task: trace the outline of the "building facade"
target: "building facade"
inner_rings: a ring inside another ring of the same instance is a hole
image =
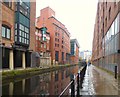
[[[78,64],[79,60],[79,49],[80,47],[78,42],[77,39],[72,39],[70,40],[71,48],[71,54],[70,58],[71,60],[71,64]]]
[[[70,34],[64,24],[63,24],[55,18],[55,12],[49,7],[45,7],[47,8],[42,9],[40,15],[41,13],[40,17],[37,18],[37,27],[41,28],[42,27],[47,27],[47,29],[50,34],[50,43],[51,59],[53,64],[58,63],[62,64],[65,63],[69,63],[70,55]]]
[[[35,46],[35,50],[38,54],[37,59],[39,60],[36,60],[38,65],[41,67],[50,66],[51,65],[51,61],[50,48],[50,34],[51,33],[47,32],[47,28],[45,27],[40,28],[36,27],[36,32],[35,33],[36,39]]]
[[[32,61],[29,60],[33,60],[31,58],[32,53],[35,52],[35,33],[34,35],[35,29],[35,21],[36,11],[35,13],[36,7],[36,2],[23,2],[22,0],[15,2],[14,0],[7,2],[5,1],[7,0],[2,0],[1,5],[3,6],[1,7],[2,13],[1,26],[0,28],[2,29],[0,38],[3,40],[0,42],[0,46],[2,49],[2,51],[0,52],[2,55],[2,69],[8,69],[12,70],[18,68],[22,68],[31,67]]]
[[[47,28],[46,27],[38,28],[36,26],[36,33],[35,31],[36,39],[36,52],[38,52],[42,55],[40,56],[49,57],[50,55],[50,34],[51,33],[47,32]]]
[[[119,71],[120,69],[120,65],[119,67],[120,63],[119,59],[120,57],[120,2],[99,2],[97,8],[96,21],[95,19],[94,32],[93,45],[92,56],[92,60],[93,64],[97,65],[113,72],[115,71],[115,67],[116,65]]]

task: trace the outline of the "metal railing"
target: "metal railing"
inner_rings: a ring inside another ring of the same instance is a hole
[[[62,97],[61,96],[65,94],[63,93],[65,93],[67,89],[69,89],[70,86],[71,88],[71,94],[70,92],[71,97],[75,97],[76,94],[75,94],[77,90],[77,97],[80,95],[80,85],[81,85],[84,78],[85,73],[87,65],[85,66],[84,67],[80,72],[80,69],[76,75],[71,74],[73,75],[70,76],[71,81],[70,79],[70,82],[66,87],[60,94],[58,97]],[[76,84],[77,87],[75,87]]]

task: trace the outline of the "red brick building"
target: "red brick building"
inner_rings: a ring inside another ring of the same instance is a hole
[[[15,4],[14,0],[6,2],[6,0],[2,0],[2,2],[0,2],[1,7],[0,10],[2,10],[2,16],[0,22],[1,22],[0,29],[3,31],[0,31],[0,39],[3,41],[0,41],[0,48],[2,48],[0,55],[2,55],[2,68],[4,69],[8,69],[12,70],[16,68],[22,68],[31,67],[32,62],[31,59],[31,55],[35,50],[35,33],[34,35],[35,29],[35,23],[36,11],[35,13],[36,7],[36,2],[22,2],[24,1],[16,2]]]
[[[94,32],[93,44],[92,57],[92,61],[94,65],[97,65],[113,72],[114,72],[115,68],[115,66],[119,67],[120,61],[119,62],[120,56],[120,2],[99,2],[97,8],[96,21],[95,19]],[[120,69],[120,68],[118,69],[119,71]]]
[[[80,47],[78,42],[77,39],[72,39],[70,40],[71,48],[71,54],[70,58],[71,60],[71,64],[78,64],[79,60],[79,47]]]
[[[35,48],[36,52],[39,52],[42,56],[49,57],[50,55],[50,33],[47,32],[47,28],[46,27],[38,28],[36,26],[36,33],[35,31],[36,38],[36,42],[35,46],[36,44]]]
[[[69,63],[70,53],[70,34],[64,24],[63,24],[58,20],[55,18],[55,12],[49,7],[45,7],[47,8],[42,9],[40,15],[37,19],[37,27],[41,28],[42,27],[46,27],[47,29],[50,34],[50,47],[51,55],[52,63],[54,64],[55,62],[63,64],[61,63]]]

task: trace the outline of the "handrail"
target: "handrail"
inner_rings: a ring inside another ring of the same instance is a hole
[[[68,85],[61,93],[58,97],[61,97],[68,88],[72,83],[74,81],[71,81]]]
[[[67,86],[60,94],[58,97],[61,97],[71,84],[72,84],[73,80],[67,85]],[[78,75],[77,73],[74,78],[75,79]]]
[[[72,85],[74,87],[74,86],[76,83],[73,82],[76,82],[75,80],[77,80],[77,84],[78,86],[77,86],[77,95],[79,95],[79,78],[80,76],[83,77],[81,76],[81,72],[85,66],[82,69],[79,70],[78,73],[72,77],[70,83],[66,86],[66,88],[62,91],[58,97],[61,97],[65,92],[68,88],[73,83],[73,85]],[[73,91],[75,91],[75,89],[74,88],[70,88],[73,89]],[[74,94],[71,94],[71,95],[74,95]],[[78,77],[78,78],[77,77]],[[77,78],[77,79],[76,79]]]

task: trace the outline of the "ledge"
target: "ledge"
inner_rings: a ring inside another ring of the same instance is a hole
[[[9,80],[10,81],[19,80],[25,78],[31,77],[31,76],[40,74],[48,72],[57,70],[62,69],[68,67],[75,66],[78,64],[73,65],[67,64],[65,65],[58,65],[45,68],[28,68],[19,70],[18,68],[18,70],[6,71],[2,71],[2,79],[3,83],[9,82],[7,81]]]

